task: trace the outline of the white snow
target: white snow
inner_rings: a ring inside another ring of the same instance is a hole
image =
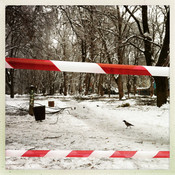
[[[27,150],[31,149],[42,150],[100,150],[98,151],[108,150],[117,151],[115,150],[138,151],[169,151],[169,105],[168,103],[159,108],[154,105],[145,105],[146,100],[155,100],[155,97],[143,98],[140,95],[135,98],[119,100],[117,96],[98,98],[96,96],[84,97],[86,99],[78,99],[72,96],[65,97],[61,96],[35,96],[35,105],[46,105],[46,112],[50,112],[60,108],[71,107],[58,114],[46,114],[46,119],[41,122],[37,122],[34,117],[24,113],[19,113],[19,108],[28,109],[29,101],[29,96],[25,95],[22,96],[18,95],[13,99],[6,95],[6,150]],[[158,158],[156,159],[144,159],[108,158],[38,158],[30,158],[6,157],[6,168],[9,169],[169,169],[169,159]],[[123,122],[123,119],[133,124],[135,126],[127,129]],[[48,107],[48,101],[54,101],[55,105],[54,109]],[[131,105],[127,107],[121,107],[127,103]]]

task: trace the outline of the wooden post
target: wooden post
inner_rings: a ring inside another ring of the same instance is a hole
[[[54,107],[54,101],[48,101],[48,106],[50,107]]]

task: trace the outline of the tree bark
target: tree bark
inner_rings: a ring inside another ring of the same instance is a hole
[[[147,15],[147,6],[142,6],[142,14],[143,32],[145,50],[144,53],[146,60],[146,62],[148,66],[152,66],[153,61],[152,58],[152,52],[151,41],[150,43],[151,38],[144,34],[149,34],[148,20]],[[163,104],[167,102],[168,81],[166,77],[154,77],[156,83],[157,101],[157,106],[159,107],[163,105]],[[166,62],[169,52],[169,16],[169,12],[168,10],[167,17],[167,18],[165,26],[166,27],[164,41],[163,46],[162,46],[158,61],[156,65],[157,66],[164,66],[162,65]]]
[[[110,99],[111,91],[111,83],[112,75],[110,73],[109,77],[108,86],[108,96]]]
[[[121,48],[122,42],[122,18],[120,12],[119,7],[117,6],[118,26],[118,33],[119,31],[118,40],[118,47],[117,51],[118,61],[119,64],[123,64],[123,49]],[[119,100],[121,100],[122,99],[124,95],[123,86],[123,76],[121,75],[119,75],[116,82],[117,82],[119,93]]]
[[[86,84],[85,95],[88,95],[90,88],[91,76],[92,75],[87,73],[86,75],[85,86]]]
[[[124,95],[123,86],[122,77],[120,74],[117,79],[115,77],[114,79],[117,84],[119,92],[119,99],[120,101],[123,97]]]
[[[130,76],[128,75],[127,83],[127,87],[128,99],[130,98],[131,88],[130,80]]]
[[[150,77],[150,96],[152,97],[154,94],[154,81],[153,77]]]
[[[64,93],[63,91],[65,97],[66,95],[67,97],[67,76],[65,72],[63,73],[64,81]]]
[[[144,34],[143,35],[144,41],[144,45],[145,49],[144,53],[146,60],[146,62],[148,66],[152,66],[153,61],[152,58],[152,54],[151,41],[150,43],[151,38],[148,36],[150,32],[149,31],[148,23],[147,10],[147,6],[142,6],[142,18],[143,30]]]
[[[133,82],[133,87],[134,97],[137,93],[137,85],[136,84],[137,80],[135,76],[134,75]]]
[[[102,95],[104,95],[103,86],[103,75],[100,74],[99,76],[98,89],[98,95],[104,96]]]
[[[157,106],[159,107],[166,103],[167,102],[168,94],[168,78],[166,77],[154,77],[156,84],[157,100]],[[169,25],[170,19],[169,21],[170,12],[168,11],[167,15],[165,35],[163,44],[159,57],[158,61],[156,65],[157,66],[163,66],[167,59],[169,54],[170,34],[169,36],[170,32]]]
[[[80,95],[82,92],[82,74],[80,73],[79,84],[79,86],[78,89]]]
[[[13,98],[14,98],[14,69],[11,69],[10,72],[11,81],[10,92],[10,97]]]
[[[165,77],[154,77],[156,84],[157,101],[157,106],[160,107],[164,104],[166,104],[168,95],[168,79]]]
[[[8,86],[10,89],[10,97],[13,98],[14,98],[14,69],[10,69],[9,72],[7,69],[6,74],[6,82]],[[12,58],[14,55],[14,49],[12,49],[10,55]],[[12,37],[11,42],[13,42],[13,38]]]

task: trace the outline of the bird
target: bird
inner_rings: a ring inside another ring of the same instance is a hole
[[[126,128],[133,126],[134,126],[134,125],[124,120],[123,121],[127,127]]]

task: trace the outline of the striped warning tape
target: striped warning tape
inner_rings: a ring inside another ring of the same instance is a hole
[[[170,156],[170,152],[168,151],[102,151],[84,150],[26,150],[6,150],[6,157],[46,157],[65,158],[107,158],[149,158],[169,158]]]
[[[16,58],[6,58],[6,68],[23,69],[44,70],[51,71],[72,72],[90,73],[111,74],[120,74],[137,75],[158,76],[164,77],[168,77],[169,75],[169,67],[148,66],[142,66],[128,65],[108,64],[97,63],[77,62],[63,61],[43,60],[34,59]]]

